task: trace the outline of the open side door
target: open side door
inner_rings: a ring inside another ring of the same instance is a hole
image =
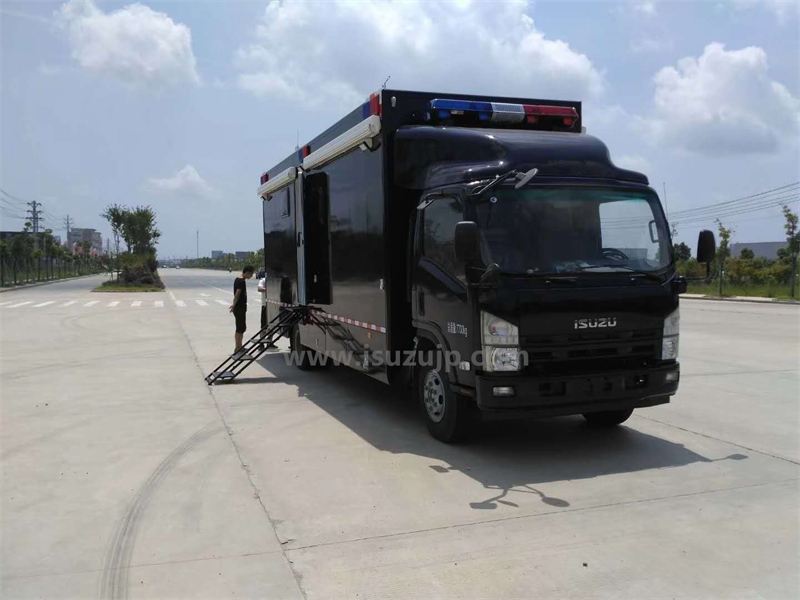
[[[305,175],[297,181],[302,189],[298,195],[298,233],[298,290],[301,304],[332,304],[329,224],[330,220],[328,175],[324,171]]]

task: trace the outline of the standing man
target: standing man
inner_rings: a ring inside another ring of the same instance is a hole
[[[233,302],[229,310],[234,315],[236,327],[235,332],[235,350],[231,358],[240,358],[244,353],[242,346],[243,335],[246,330],[247,292],[246,280],[250,279],[254,273],[254,266],[246,265],[243,269],[241,277],[237,277],[234,281],[233,288],[234,295]]]

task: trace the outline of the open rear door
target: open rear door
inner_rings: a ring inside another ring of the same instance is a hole
[[[297,211],[298,216],[302,216],[302,223],[298,223],[299,230],[298,263],[298,288],[301,304],[331,304],[331,270],[330,259],[328,174],[322,172],[306,174],[298,181],[302,187],[302,194],[298,194],[298,201],[301,207]]]

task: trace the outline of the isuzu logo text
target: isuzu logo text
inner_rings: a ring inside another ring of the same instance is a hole
[[[617,323],[616,317],[610,317],[608,318],[592,318],[578,319],[574,320],[574,329],[609,328],[616,327]]]

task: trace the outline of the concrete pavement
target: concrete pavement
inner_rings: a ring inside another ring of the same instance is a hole
[[[2,597],[170,597],[359,598],[796,597],[798,593],[798,315],[798,307],[694,301],[682,302],[682,390],[670,405],[639,411],[621,429],[597,432],[575,417],[517,424],[491,423],[479,444],[447,447],[430,438],[408,395],[342,367],[302,373],[287,365],[281,353],[268,354],[231,385],[206,388],[203,378],[232,347],[232,318],[216,300],[228,300],[232,275],[197,270],[166,270],[164,294],[117,294],[120,304],[110,307],[111,293],[89,308],[91,279],[3,294],[3,302],[18,294],[19,302],[0,307],[2,330]],[[252,333],[258,328],[258,306],[248,312]],[[33,308],[56,297],[65,301]]]

